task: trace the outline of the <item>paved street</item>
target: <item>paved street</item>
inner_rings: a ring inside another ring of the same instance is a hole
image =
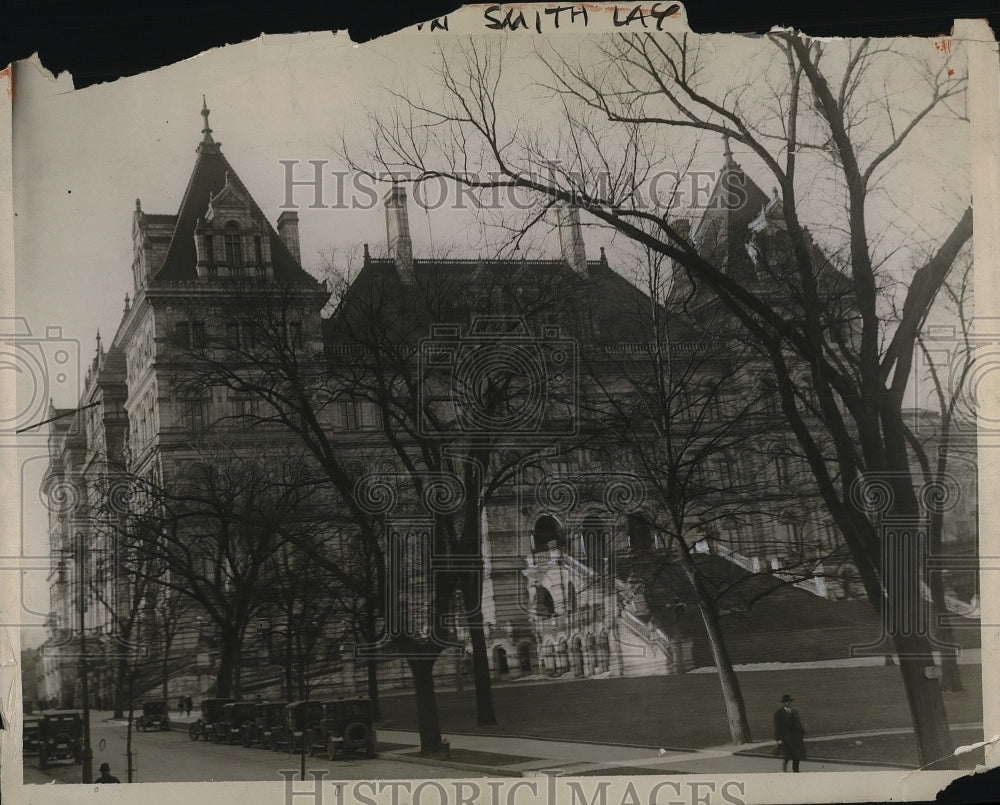
[[[133,733],[134,782],[281,781],[280,770],[299,770],[299,758],[285,753],[191,741],[186,733],[178,731]],[[460,769],[380,758],[372,759],[361,758],[332,761],[319,757],[307,758],[307,769],[328,769],[327,780],[469,777],[469,772]],[[93,766],[95,778],[101,762],[109,762],[114,775],[126,782],[126,727],[121,723],[107,721],[110,713],[95,713],[92,724]],[[81,767],[72,763],[54,763],[45,772],[38,769],[36,755],[24,760],[24,783],[80,783]]]

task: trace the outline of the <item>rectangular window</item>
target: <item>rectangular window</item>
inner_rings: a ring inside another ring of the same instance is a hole
[[[256,264],[259,268],[263,266],[263,259],[262,240],[259,235],[254,237],[254,243]]]
[[[241,235],[237,233],[226,233],[224,239],[226,262],[235,274],[240,269],[238,273],[242,273],[241,269],[243,268],[244,264],[243,248]]]
[[[194,432],[201,432],[205,426],[205,401],[202,399],[190,399],[185,402],[185,413],[186,417],[185,424],[188,429]]]
[[[240,346],[240,328],[238,323],[229,322],[226,326],[226,342],[227,346],[233,349],[238,349]]]
[[[368,430],[378,429],[381,425],[381,410],[376,404],[369,402],[364,402],[359,404],[360,412],[359,420],[361,429]]]
[[[205,243],[209,276],[215,276],[217,272],[215,260],[213,235],[205,235]]]
[[[185,321],[180,321],[175,324],[174,337],[174,341],[177,346],[184,349],[189,349],[191,345],[190,338],[190,332],[189,323]]]
[[[334,426],[336,430],[351,431],[358,430],[358,415],[357,404],[353,401],[338,402],[334,407]]]
[[[196,321],[191,324],[191,336],[192,345],[196,348],[204,348],[206,344],[205,329],[204,322]]]

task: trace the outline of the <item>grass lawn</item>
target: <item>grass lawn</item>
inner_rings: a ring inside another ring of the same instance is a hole
[[[728,743],[730,738],[718,680],[714,674],[685,674],[669,676],[568,681],[545,684],[508,685],[494,688],[494,701],[499,724],[491,727],[476,727],[473,691],[438,690],[437,698],[442,732],[513,735],[669,748],[699,748]],[[794,696],[809,738],[826,734],[908,727],[911,723],[898,667],[869,667],[743,672],[739,676],[754,741],[772,739],[771,718],[784,692]],[[967,665],[961,667],[965,692],[944,694],[950,724],[982,722],[981,666]],[[383,728],[416,729],[415,701],[412,693],[404,696],[387,696],[382,699]]]

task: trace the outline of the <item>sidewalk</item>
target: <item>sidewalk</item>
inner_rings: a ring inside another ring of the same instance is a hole
[[[727,745],[695,750],[626,746],[520,737],[459,734],[445,736],[450,744],[450,760],[429,760],[419,755],[419,736],[417,732],[385,729],[378,732],[379,740],[397,744],[412,744],[413,748],[379,752],[381,757],[420,763],[433,763],[506,776],[532,776],[547,771],[568,776],[589,775],[706,773],[773,773],[781,770],[780,759],[768,755],[775,742],[767,741],[743,745]],[[803,763],[804,771],[865,771],[896,770],[914,767],[873,762],[841,762],[825,760]],[[840,737],[861,737],[879,733],[863,732]]]
[[[700,773],[707,774],[734,773],[778,773],[781,767],[780,759],[770,754],[775,744],[770,740],[741,745],[724,745],[700,749],[658,748],[623,744],[613,745],[582,741],[569,741],[529,737],[451,733],[444,736],[450,747],[450,759],[429,759],[419,755],[419,732],[394,729],[378,729],[379,757],[398,761],[455,768],[486,775],[524,777],[549,772],[568,776]],[[912,765],[864,761],[841,761],[826,759],[803,762],[804,772],[891,771],[916,768]],[[825,741],[906,734],[913,731],[908,728],[888,729],[810,736],[809,744]],[[172,729],[184,732],[199,718],[192,712],[192,716],[170,714]],[[980,727],[974,724],[956,724],[955,729]],[[125,721],[106,718],[119,724]]]

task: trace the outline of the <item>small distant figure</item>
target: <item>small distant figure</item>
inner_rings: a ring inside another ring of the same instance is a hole
[[[258,694],[256,694],[255,700],[256,702],[260,702],[263,701],[262,696],[259,692]]]
[[[111,783],[120,784],[120,780],[116,777],[110,774],[110,765],[106,762],[100,765],[99,769],[101,773],[95,782],[98,783]]]
[[[185,707],[187,716],[190,716],[192,708],[192,698],[190,695],[186,695],[185,700]]]
[[[180,695],[178,699],[178,712],[183,715],[185,711],[186,699],[184,695]]]
[[[804,729],[798,711],[793,708],[791,703],[795,700],[786,693],[781,700],[781,706],[775,711],[773,719],[774,725],[774,735],[777,742],[776,754],[780,754],[783,758],[782,771],[787,772],[788,762],[792,761],[792,771],[796,773],[800,771],[799,767],[800,761],[807,759],[804,744]]]

